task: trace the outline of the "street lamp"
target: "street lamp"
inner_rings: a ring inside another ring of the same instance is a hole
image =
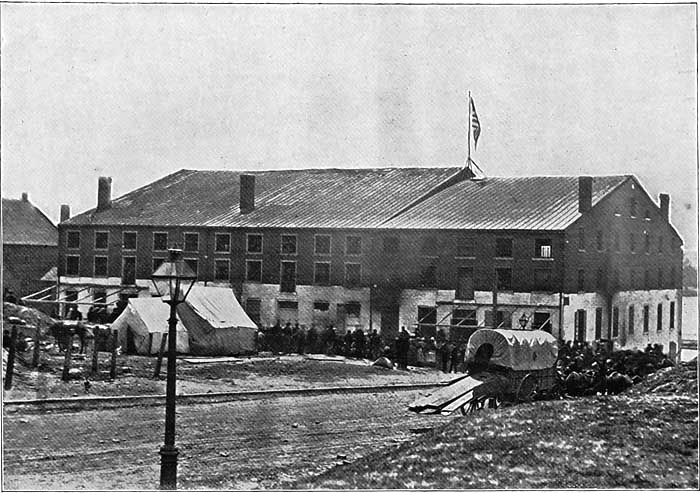
[[[152,275],[152,282],[157,292],[170,307],[169,325],[167,338],[168,342],[168,355],[166,389],[166,411],[164,444],[160,450],[161,459],[160,482],[160,489],[169,490],[175,490],[177,486],[177,464],[178,450],[175,446],[175,421],[176,363],[176,349],[177,305],[184,302],[196,280],[197,276],[182,258],[182,250],[173,248],[169,250],[169,259],[161,264]]]
[[[525,328],[529,319],[529,318],[523,311],[523,313],[519,319],[519,323],[523,331]]]

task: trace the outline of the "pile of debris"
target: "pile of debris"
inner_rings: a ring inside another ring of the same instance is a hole
[[[634,387],[633,391],[640,393],[654,393],[684,395],[688,395],[697,397],[698,393],[698,375],[697,358],[691,361],[682,363],[677,366],[662,369],[650,375],[642,382]]]

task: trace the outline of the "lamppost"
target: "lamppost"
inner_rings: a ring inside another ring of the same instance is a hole
[[[525,330],[525,328],[529,319],[529,318],[523,311],[523,313],[519,319],[519,323],[521,327],[522,330]]]
[[[169,259],[161,264],[152,275],[152,282],[157,292],[170,307],[169,325],[167,338],[168,344],[168,355],[166,389],[166,407],[164,444],[160,450],[161,459],[160,482],[160,489],[167,490],[175,490],[177,486],[177,464],[178,450],[175,446],[175,421],[176,365],[176,349],[177,305],[184,302],[196,280],[197,276],[182,258],[182,250],[173,248],[169,250]]]

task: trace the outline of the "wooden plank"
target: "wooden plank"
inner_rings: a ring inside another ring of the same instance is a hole
[[[409,405],[410,410],[418,411],[427,408],[441,408],[448,403],[460,397],[483,383],[483,380],[479,380],[471,376],[467,376],[445,387],[441,388],[430,394],[420,398]]]

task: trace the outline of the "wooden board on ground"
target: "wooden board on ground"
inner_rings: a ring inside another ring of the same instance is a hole
[[[427,408],[439,409],[447,404],[469,392],[483,383],[483,381],[470,376],[466,376],[449,385],[439,389],[432,393],[424,397],[418,399],[409,405],[409,409],[413,411],[420,411]]]

